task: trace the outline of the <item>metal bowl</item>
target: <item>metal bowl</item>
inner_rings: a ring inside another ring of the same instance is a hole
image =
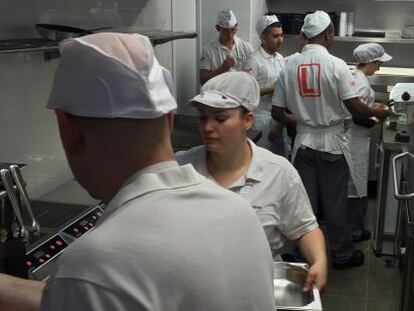
[[[322,310],[320,298],[318,289],[315,286],[312,291],[304,292],[302,290],[308,271],[308,266],[304,264],[281,262],[274,262],[273,266],[274,274],[274,293],[277,310],[306,310],[311,311]]]

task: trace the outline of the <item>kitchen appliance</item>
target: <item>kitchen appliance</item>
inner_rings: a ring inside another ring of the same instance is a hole
[[[25,259],[25,266],[29,273],[29,278],[39,280],[46,280],[50,275],[56,271],[57,266],[56,261],[60,254],[64,252],[67,247],[74,241],[93,228],[94,228],[97,222],[102,215],[105,208],[105,204],[101,203],[85,210],[76,217],[68,221],[55,232],[45,237],[29,247]]]
[[[401,37],[404,38],[414,38],[414,26],[406,26],[408,27],[404,27],[401,32]]]
[[[295,310],[318,311],[322,310],[322,305],[319,291],[315,285],[313,290],[305,293],[302,289],[306,279],[308,271],[308,267],[307,264],[301,263],[277,262],[273,262],[274,280],[274,291],[276,310],[281,311]]]
[[[28,274],[25,264],[25,251],[30,235],[37,236],[40,232],[39,226],[35,217],[32,211],[20,170],[21,166],[5,164],[3,163],[0,167],[0,253],[0,272],[20,277],[27,278]],[[30,226],[26,226],[23,220],[23,206],[31,222]]]
[[[395,86],[390,95],[394,101],[394,108],[396,113],[404,113],[406,116],[406,122],[408,126],[408,133],[409,137],[408,150],[395,156],[392,163],[393,171],[394,196],[399,202],[398,206],[399,218],[397,251],[400,259],[400,269],[402,273],[402,288],[400,300],[399,310],[402,311],[414,310],[414,302],[412,298],[414,295],[414,124],[413,120],[414,104],[414,84],[410,83],[400,83]]]
[[[390,93],[390,102],[392,102],[394,106],[394,111],[399,117],[396,123],[396,140],[401,141],[409,141],[411,124],[412,122],[413,114],[414,94],[414,83],[397,83],[393,88]]]

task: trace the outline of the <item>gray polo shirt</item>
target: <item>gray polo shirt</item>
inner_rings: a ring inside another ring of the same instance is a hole
[[[263,148],[256,146],[253,142],[249,140],[252,151],[252,160],[245,176],[231,185],[228,189],[238,194],[247,200],[258,217],[264,229],[273,254],[277,255],[279,250],[284,244],[285,239],[296,240],[306,233],[316,229],[318,225],[314,215],[305,189],[299,175],[296,170],[288,160],[280,156],[278,156]],[[191,163],[199,173],[214,181],[214,179],[208,172],[205,161],[205,150],[204,146],[199,146],[186,151],[177,152],[176,157],[177,161],[181,164]]]
[[[165,162],[150,167],[133,175],[122,188],[110,203],[97,227],[74,242],[59,259],[59,270],[47,283],[42,297],[41,310],[166,310],[170,311],[253,310],[274,310],[272,260],[265,236],[251,208],[245,201],[202,177],[189,165],[181,167],[175,162]]]

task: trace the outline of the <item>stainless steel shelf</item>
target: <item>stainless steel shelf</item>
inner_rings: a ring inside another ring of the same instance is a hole
[[[334,41],[339,42],[372,42],[379,43],[400,44],[414,44],[414,39],[409,38],[391,37],[387,37],[383,38],[379,37],[368,37],[348,36],[335,36]],[[287,34],[286,33],[285,38],[293,39],[294,38],[298,38],[299,35],[295,35]]]
[[[33,52],[54,52],[58,53],[58,47],[56,42],[39,38],[29,38],[27,39],[22,39],[0,40],[0,54],[22,53]],[[111,29],[111,32],[131,33],[137,33],[148,36],[154,46],[160,44],[175,40],[189,38],[193,38],[197,37],[197,33],[193,32],[175,31],[170,31],[154,29],[148,29],[133,27],[123,27],[119,28],[115,28]]]

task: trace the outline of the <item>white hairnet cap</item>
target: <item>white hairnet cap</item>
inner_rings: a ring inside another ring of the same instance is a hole
[[[390,61],[393,57],[388,54],[387,54],[382,46],[376,43],[365,43],[367,44],[362,44],[360,45],[354,50],[353,55],[354,59],[359,63],[369,63],[375,61],[379,61],[383,62]]]
[[[235,15],[231,9],[227,8],[218,12],[216,24],[217,25],[223,28],[231,28],[237,25],[237,20]]]
[[[252,112],[258,106],[260,99],[260,89],[258,83],[254,77],[245,72],[227,72],[214,77],[206,82],[203,86],[200,93],[190,100],[190,104],[197,102],[211,107],[228,109],[226,108],[235,108],[241,106]]]
[[[331,20],[329,16],[326,12],[322,11],[315,11],[314,13],[308,14],[305,16],[304,23],[301,30],[305,35],[308,39],[310,39],[318,35],[324,31],[330,24]]]
[[[108,118],[128,118],[147,119],[156,118],[175,109],[177,105],[172,93],[173,81],[168,71],[160,65],[154,55],[152,45],[147,37],[136,34],[98,33],[74,39],[65,40],[60,45],[61,59],[55,75],[52,88],[47,107],[51,109],[61,109],[70,114],[83,117]]]
[[[260,37],[265,29],[269,26],[275,23],[278,23],[279,21],[276,15],[267,15],[260,17],[256,24],[256,30],[259,36]]]

